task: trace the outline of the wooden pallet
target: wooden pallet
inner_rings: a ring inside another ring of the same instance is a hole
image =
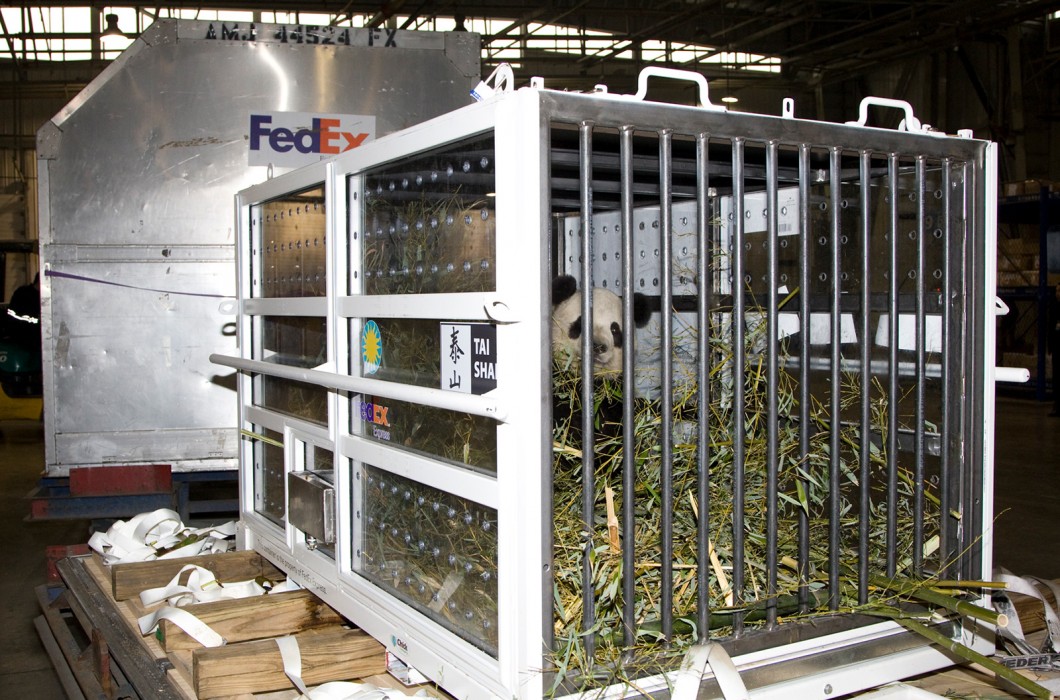
[[[222,583],[261,577],[279,582],[284,574],[255,552],[233,552],[192,558],[106,566],[95,556],[66,558],[57,564],[63,585],[39,587],[38,592],[42,613],[36,624],[69,697],[106,698],[132,697],[189,700],[199,698],[219,698],[298,697],[285,673],[275,637],[294,635],[298,640],[302,661],[302,679],[309,686],[336,680],[364,680],[383,687],[396,687],[396,680],[385,674],[385,648],[365,633],[353,627],[316,596],[304,590],[244,599],[211,602],[185,607],[219,633],[228,642],[222,647],[204,648],[170,622],[163,621],[155,634],[141,637],[136,620],[148,611],[141,605],[137,594],[148,588],[164,586],[187,564],[196,564],[212,571]]]

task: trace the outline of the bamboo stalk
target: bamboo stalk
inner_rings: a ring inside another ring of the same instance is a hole
[[[1006,615],[992,611],[933,590],[927,585],[905,580],[891,580],[878,575],[870,575],[869,580],[872,585],[890,590],[900,595],[906,595],[944,608],[953,612],[986,622],[1003,628],[1008,626],[1009,619]]]
[[[918,634],[944,649],[953,653],[965,660],[979,664],[999,677],[1026,691],[1034,697],[1048,700],[1054,697],[1052,692],[1019,673],[981,654],[927,626],[906,618],[896,617],[895,621],[904,627]]]
[[[971,589],[969,588],[996,590],[1005,590],[1008,586],[1004,582],[979,580],[975,581],[945,580],[935,581],[931,584],[933,588],[950,588]]]
[[[612,553],[617,554],[621,552],[619,532],[619,522],[616,513],[614,501],[614,491],[609,487],[605,487],[606,505],[606,513],[610,547]]]

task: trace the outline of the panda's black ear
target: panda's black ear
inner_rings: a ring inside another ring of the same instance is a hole
[[[575,278],[569,275],[564,275],[554,278],[552,285],[552,305],[556,306],[574,295],[577,290],[577,282]]]
[[[650,301],[647,296],[639,293],[634,293],[633,298],[633,316],[635,327],[642,327],[646,325],[651,316],[652,312]]]

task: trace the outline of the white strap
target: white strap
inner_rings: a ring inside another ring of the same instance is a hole
[[[147,635],[156,629],[160,620],[168,620],[177,626],[205,647],[216,647],[224,645],[226,641],[215,631],[187,610],[167,606],[139,618],[138,623],[142,635]]]
[[[152,546],[138,545],[130,539],[117,533],[109,532],[96,532],[92,534],[88,542],[90,548],[100,554],[107,565],[129,561],[147,561],[156,557],[156,551]]]
[[[371,684],[342,681],[334,681],[319,685],[304,693],[296,700],[390,700],[407,697],[428,697],[427,691],[421,689],[411,696],[400,690],[379,688]]]
[[[670,700],[695,700],[698,696],[701,683],[708,668],[712,671],[726,700],[749,700],[750,696],[732,659],[720,644],[707,641],[690,648],[685,657],[681,670],[678,674]]]
[[[284,672],[302,694],[297,700],[386,700],[397,697],[406,697],[406,694],[398,690],[382,689],[371,684],[342,681],[327,682],[309,690],[302,679],[302,668],[300,650],[296,636],[275,637],[276,643],[280,651]],[[427,697],[426,691],[421,690],[415,693],[414,697]]]
[[[283,665],[283,669],[285,673],[299,691],[304,695],[309,695],[301,676],[302,672],[300,649],[296,638],[292,636],[283,636],[275,639],[280,652]]]
[[[1055,581],[1034,576],[1027,576],[1026,579],[1035,581],[1039,584],[1044,586],[1050,590],[1054,596],[1054,600],[1060,603],[1060,585]],[[1048,602],[1043,598],[1043,604],[1048,606]]]
[[[233,548],[236,523],[231,521],[223,525],[198,529],[186,528],[175,511],[168,509],[161,509],[139,514],[127,521],[117,520],[105,533],[97,532],[90,537],[88,545],[102,556],[106,564],[194,556],[205,553],[215,553],[227,551]],[[160,555],[161,551],[171,549],[184,540],[191,540],[189,544]]]
[[[168,509],[160,509],[153,512],[137,515],[130,521],[129,525],[132,532],[131,536],[138,541],[153,546],[159,541],[168,539],[173,537],[183,529],[183,524],[179,516],[175,511]]]
[[[138,623],[142,634],[148,634],[155,630],[160,620],[170,620],[205,647],[221,646],[227,642],[219,634],[198,618],[180,606],[214,600],[243,598],[263,595],[266,591],[256,580],[250,580],[226,584],[219,582],[211,571],[200,566],[188,564],[181,569],[167,586],[144,590],[140,595],[142,604],[149,606],[166,600],[170,604],[139,618]],[[277,590],[297,590],[297,584],[285,582],[273,588]],[[181,578],[186,572],[188,575],[185,584],[180,583]]]
[[[232,543],[210,537],[207,537],[170,551],[157,557],[159,559],[167,559],[186,558],[203,554],[212,554],[226,552],[231,548]]]
[[[182,568],[166,586],[148,589],[139,594],[142,605],[149,606],[166,600],[172,605],[177,606],[223,599],[235,599],[259,596],[265,594],[265,589],[254,580],[249,580],[222,584],[211,571],[196,565],[187,565]],[[185,584],[180,583],[181,576],[190,571]]]
[[[302,586],[292,579],[289,578],[272,586],[268,591],[268,595],[284,592],[302,590]]]
[[[1055,649],[1056,645],[1060,640],[1060,618],[1041,592],[1031,581],[1014,575],[1006,571],[995,572],[995,580],[1005,583],[1008,591],[1025,595],[1035,598],[1042,603],[1049,643],[1051,647]]]
[[[1021,655],[1037,654],[1038,650],[1031,645],[1027,643],[1017,610],[1007,595],[1002,594],[995,594],[992,598],[992,603],[995,611],[1008,617],[1008,624],[1003,627],[996,627],[996,634],[1012,643]]]
[[[217,538],[226,538],[235,537],[237,530],[237,523],[234,521],[228,521],[228,522],[218,526],[197,530],[194,532],[204,532],[208,531],[211,535]]]
[[[203,592],[205,586],[217,584],[216,579],[210,571],[195,565],[189,565],[182,567],[166,586],[147,589],[141,592],[139,597],[143,605],[148,606],[158,603],[164,600],[170,600],[170,604],[179,604],[173,599],[188,595],[194,598],[196,592]],[[190,571],[186,584],[180,584],[181,575]]]

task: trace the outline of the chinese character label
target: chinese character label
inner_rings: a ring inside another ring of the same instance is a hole
[[[497,385],[496,356],[496,327],[489,324],[441,324],[441,389],[481,395],[495,389]]]

